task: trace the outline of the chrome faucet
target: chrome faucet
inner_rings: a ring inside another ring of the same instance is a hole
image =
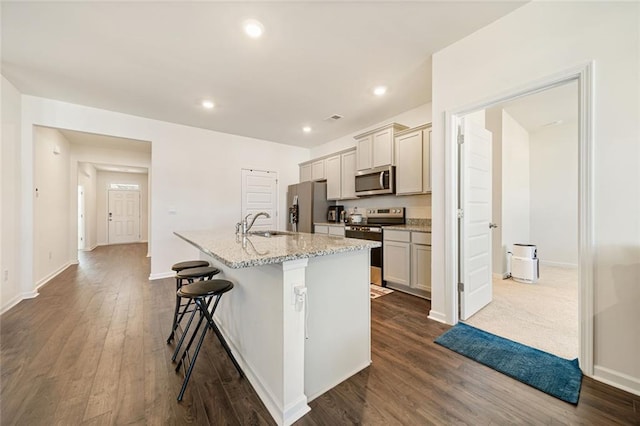
[[[261,216],[265,216],[266,218],[270,218],[269,214],[265,212],[260,212],[253,216],[253,217],[250,224],[248,224],[248,220],[251,215],[252,217],[252,214],[248,214],[242,221],[236,224],[236,235],[240,230],[242,231],[242,235],[246,235],[252,227],[254,224],[257,218]]]

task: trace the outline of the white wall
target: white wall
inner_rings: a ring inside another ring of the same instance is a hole
[[[91,250],[95,248],[97,244],[97,212],[96,208],[97,200],[97,171],[93,165],[81,162],[78,166],[78,185],[84,186],[85,208],[85,250]]]
[[[73,258],[69,257],[69,246],[77,241],[70,239],[69,218],[72,214],[71,206],[71,196],[77,197],[77,191],[70,192],[70,177],[69,173],[70,151],[70,142],[57,130],[39,126],[34,129],[35,156],[34,192],[35,226],[34,278],[37,286],[43,284],[54,275],[69,265]],[[58,154],[54,153],[55,149],[59,150]]]
[[[1,233],[0,256],[0,312],[3,312],[21,299],[24,291],[21,286],[19,254],[14,248],[19,244],[20,236],[19,232],[20,220],[20,184],[21,180],[20,169],[21,115],[21,95],[9,81],[2,77],[1,82],[1,131],[0,158],[1,164],[0,179],[0,211]],[[5,272],[8,276],[5,281]]]
[[[147,227],[148,209],[148,175],[137,173],[126,173],[98,171],[97,176],[97,187],[96,191],[97,199],[96,209],[97,231],[97,245],[108,245],[108,219],[107,215],[108,209],[108,191],[111,183],[138,184],[140,188],[140,229],[141,241],[147,241],[148,237]]]
[[[515,243],[527,244],[532,243],[530,233],[530,140],[528,131],[524,128],[504,110],[502,116],[502,222],[502,250],[512,251]]]
[[[531,242],[537,245],[538,255],[542,264],[577,267],[578,263],[578,123],[574,121],[555,126],[548,126],[530,134],[530,169],[531,175],[530,186],[531,192],[530,228]]]
[[[197,251],[172,234],[177,230],[215,229],[233,233],[235,223],[240,219],[241,199],[241,168],[277,171],[279,179],[279,227],[285,228],[286,189],[288,185],[298,181],[298,163],[309,159],[309,149],[290,146],[139,117],[24,95],[22,123],[22,147],[25,159],[29,159],[33,151],[33,124],[148,141],[152,142],[152,155],[150,171],[151,231],[149,238],[151,246],[151,278],[171,276],[170,267],[174,262],[199,256]],[[20,209],[26,223],[23,230],[24,241],[20,249],[21,255],[29,259],[33,250],[30,240],[33,234],[32,224],[33,200],[25,200]],[[25,160],[22,167],[23,190],[33,186],[33,162]],[[28,283],[33,279],[26,264],[24,280]]]
[[[433,222],[432,317],[451,322],[454,317],[454,265],[445,262],[445,203],[451,204],[447,173],[452,168],[451,149],[445,145],[445,112],[471,106],[592,61],[594,65],[594,121],[593,132],[594,154],[594,260],[594,369],[596,377],[640,393],[640,364],[636,355],[640,352],[640,308],[640,169],[638,165],[640,158],[640,52],[639,37],[640,7],[639,3],[585,2],[531,2],[497,21],[435,54],[433,60]]]

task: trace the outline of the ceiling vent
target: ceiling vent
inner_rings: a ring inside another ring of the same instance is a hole
[[[324,121],[330,122],[334,122],[344,117],[338,114],[334,114],[324,119]]]

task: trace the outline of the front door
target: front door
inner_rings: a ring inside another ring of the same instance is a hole
[[[472,121],[463,119],[460,128],[463,138],[463,142],[460,148],[460,169],[459,230],[460,246],[459,265],[459,275],[461,284],[459,288],[460,302],[460,318],[464,321],[492,301],[491,237],[492,201],[492,134]]]
[[[108,202],[109,206],[108,217],[108,244],[114,244],[130,243],[140,241],[140,191],[114,190],[108,190]]]

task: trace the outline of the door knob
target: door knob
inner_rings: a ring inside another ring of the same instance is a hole
[[[498,225],[494,223],[489,223],[489,228],[498,228]]]

